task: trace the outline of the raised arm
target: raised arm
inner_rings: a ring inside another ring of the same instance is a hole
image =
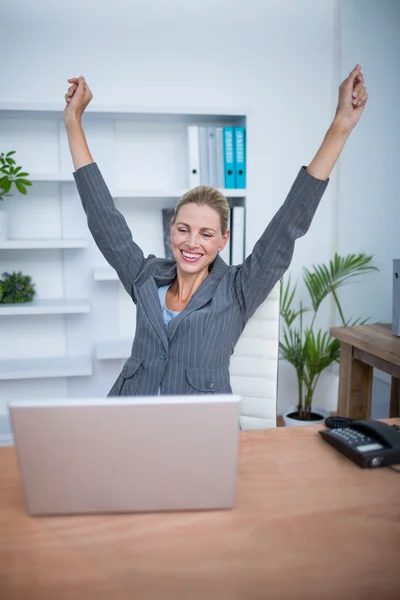
[[[241,309],[246,318],[251,317],[289,267],[293,254],[296,240],[304,235],[309,228],[323,194],[328,184],[328,178],[341,152],[348,137],[360,118],[368,98],[361,69],[358,64],[339,87],[339,101],[334,119],[318,151],[309,166],[301,169],[284,203],[272,220],[254,247],[253,251],[237,271],[235,279],[235,289]]]
[[[364,83],[364,78],[361,70],[361,66],[357,65],[354,70],[350,72],[349,76],[341,83],[339,90],[339,98],[337,107],[335,117],[317,153],[307,169],[310,174],[319,179],[327,180],[350,134],[358,122],[365,108],[368,97]]]
[[[82,115],[93,96],[83,77],[68,79],[71,85],[65,97],[66,103],[63,116],[73,163],[75,170],[74,176],[87,218],[89,228],[98,247],[105,258],[116,271],[127,292],[133,297],[132,284],[143,267],[145,263],[143,252],[133,240],[131,232],[122,214],[116,209],[113,199],[105,182],[98,168],[91,155],[82,125]]]

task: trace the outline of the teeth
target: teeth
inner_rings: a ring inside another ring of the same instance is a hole
[[[194,259],[196,258],[200,258],[201,256],[201,254],[190,254],[182,251],[182,253],[185,257]]]

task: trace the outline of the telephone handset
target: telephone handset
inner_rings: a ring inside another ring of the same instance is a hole
[[[362,468],[372,468],[391,465],[400,463],[400,431],[390,426],[385,423],[373,420],[364,420],[360,421],[353,421],[346,426],[331,430],[324,430],[318,431],[324,440],[333,446]]]

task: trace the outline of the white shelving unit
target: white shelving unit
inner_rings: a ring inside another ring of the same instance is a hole
[[[116,272],[113,268],[109,267],[100,267],[102,268],[97,268],[93,270],[93,276],[95,281],[119,281],[118,276]]]
[[[33,250],[50,249],[48,250],[57,249],[73,249],[88,248],[88,240],[78,239],[68,239],[50,240],[40,239],[36,240],[32,239],[33,240],[9,240],[0,242],[0,250]]]
[[[130,356],[132,345],[133,340],[125,339],[115,339],[113,340],[109,340],[101,341],[96,343],[96,358],[99,360],[126,359]]]
[[[59,357],[20,359],[0,360],[0,380],[24,379],[47,378],[73,377],[88,376],[92,375],[92,365],[90,357],[84,356],[76,357]]]
[[[178,199],[186,193],[190,188],[183,188],[181,189],[138,189],[125,189],[117,190],[113,193],[113,197],[117,199],[128,198],[136,199],[149,198],[165,198]],[[244,198],[246,195],[246,189],[232,189],[220,188],[221,193],[228,198]]]
[[[89,313],[91,309],[89,302],[83,299],[41,299],[23,304],[0,304],[0,316],[15,316],[38,315],[73,314]]]
[[[110,266],[96,267],[103,260],[89,232],[72,173],[73,168],[62,118],[63,105],[0,103],[1,151],[16,150],[15,158],[34,184],[28,190],[28,195],[6,200],[1,206],[8,211],[10,239],[0,242],[0,272],[18,270],[31,275],[41,297],[49,298],[22,305],[0,306],[0,329],[0,398],[4,396],[1,385],[13,386],[13,398],[26,391],[19,379],[43,379],[47,397],[55,378],[64,378],[65,391],[69,397],[106,395],[119,372],[119,361],[129,357],[133,340],[134,320],[132,301],[121,285],[106,285],[102,282],[119,281],[116,272]],[[136,241],[146,254],[164,255],[162,208],[174,208],[176,201],[189,189],[187,125],[212,127],[247,126],[250,110],[227,108],[119,106],[100,106],[93,102],[85,112],[83,123],[92,155],[99,166],[119,210],[123,213]],[[247,189],[220,189],[233,205],[247,205]],[[0,399],[0,415],[5,409]],[[18,356],[21,347],[21,358],[7,358]]]
[[[72,174],[64,173],[66,174],[58,173],[30,173],[28,178],[33,182],[65,182],[63,183],[70,182],[74,182],[74,178]]]

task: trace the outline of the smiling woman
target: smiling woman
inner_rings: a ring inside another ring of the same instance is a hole
[[[177,264],[177,280],[168,290],[166,300],[168,305],[174,310],[183,310],[196,290],[209,274],[209,267],[215,260],[218,252],[223,250],[229,238],[229,233],[227,226],[229,211],[229,205],[225,197],[218,190],[205,186],[198,186],[184,195],[178,203],[171,226],[171,248],[173,256]]]
[[[108,395],[156,395],[231,393],[229,374],[230,359],[236,344],[248,320],[266,298],[290,265],[296,240],[307,232],[328,183],[328,177],[348,137],[362,114],[367,98],[361,67],[357,65],[340,87],[338,105],[334,119],[316,155],[308,167],[300,169],[286,199],[243,264],[228,267],[219,255],[229,238],[228,223],[229,206],[225,197],[216,189],[206,186],[198,186],[183,196],[178,203],[171,224],[171,241],[173,260],[151,256],[145,258],[142,251],[134,241],[123,215],[117,210],[103,177],[89,150],[81,122],[82,114],[93,97],[84,77],[69,79],[70,86],[65,96],[64,120],[75,171],[74,175],[93,238],[106,259],[116,271],[123,285],[137,307],[137,322],[131,355]]]

